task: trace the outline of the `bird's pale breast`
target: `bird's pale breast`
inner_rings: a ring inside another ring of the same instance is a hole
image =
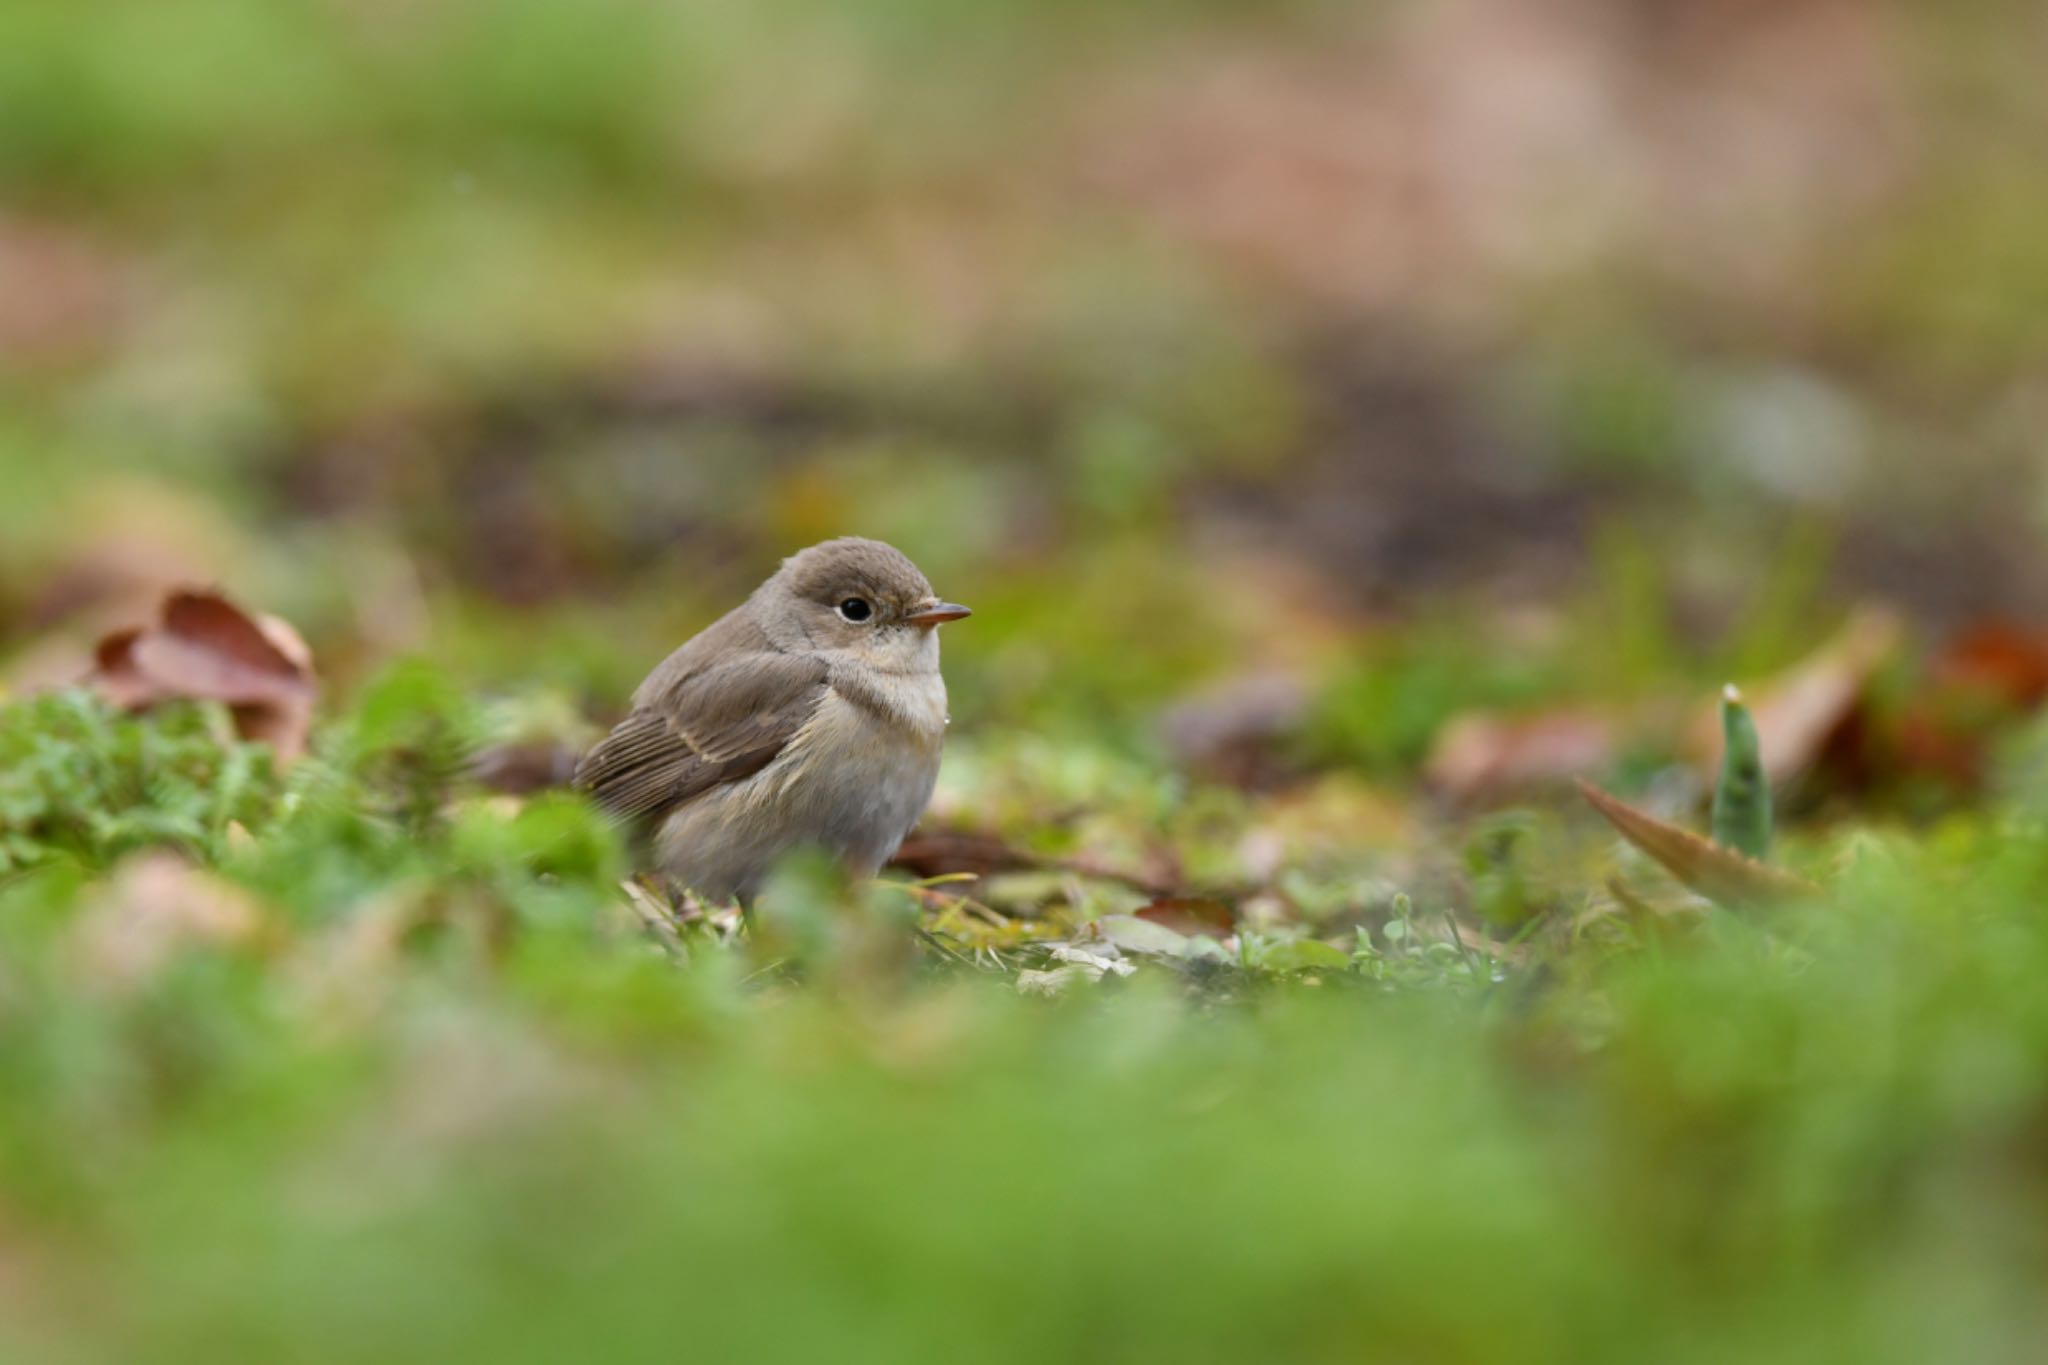
[[[752,893],[778,859],[800,847],[818,847],[842,859],[857,876],[873,875],[907,835],[931,797],[939,766],[946,719],[945,688],[937,672],[889,676],[869,671],[844,691],[835,688],[772,763],[751,777],[710,792],[678,809],[662,825],[655,841],[660,865],[673,878],[716,900]]]

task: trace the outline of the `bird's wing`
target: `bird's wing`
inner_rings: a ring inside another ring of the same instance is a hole
[[[719,785],[745,778],[767,766],[815,711],[827,692],[827,664],[814,656],[751,651],[707,667],[674,671],[666,679],[658,673],[637,699],[636,709],[584,758],[575,777],[577,785],[589,791],[606,811],[622,821],[654,817]]]

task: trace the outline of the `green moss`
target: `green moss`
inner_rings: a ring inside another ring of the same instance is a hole
[[[266,748],[232,742],[229,720],[223,710],[196,705],[175,707],[148,722],[117,715],[85,692],[66,692],[0,707],[0,873],[62,858],[98,870],[140,847],[169,845],[210,860],[223,852],[230,827],[266,829],[277,812],[280,788]]]

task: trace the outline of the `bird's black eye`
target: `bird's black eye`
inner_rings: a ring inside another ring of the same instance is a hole
[[[848,621],[857,623],[866,621],[872,616],[873,608],[867,600],[859,597],[849,597],[840,603],[837,609],[840,615]]]

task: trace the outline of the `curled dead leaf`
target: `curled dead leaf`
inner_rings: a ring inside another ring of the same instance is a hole
[[[1816,899],[1823,894],[1822,888],[1806,879],[1721,847],[1704,838],[1641,811],[1582,779],[1577,785],[1582,795],[1628,842],[1661,865],[1688,888],[1724,906],[1737,907]]]
[[[155,698],[155,689],[143,677],[133,658],[134,646],[144,632],[141,628],[124,628],[110,633],[100,640],[95,649],[93,682],[107,703],[126,710],[135,710],[147,705]]]
[[[295,629],[277,617],[249,614],[215,591],[175,590],[164,599],[155,624],[113,631],[98,643],[91,683],[110,704],[132,712],[178,698],[226,703],[242,738],[269,744],[285,762],[303,753],[318,689],[310,651]]]

